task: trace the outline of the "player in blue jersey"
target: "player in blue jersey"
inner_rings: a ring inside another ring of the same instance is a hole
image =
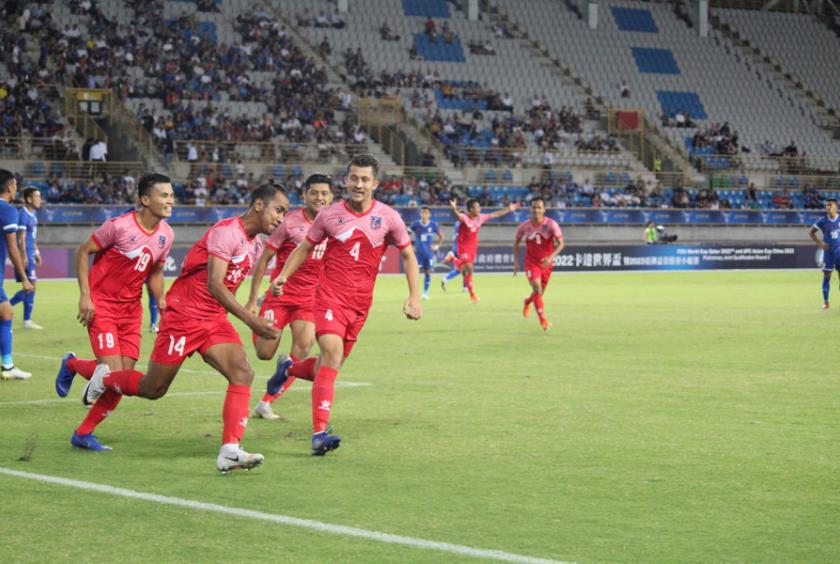
[[[22,301],[24,311],[23,328],[40,330],[44,328],[32,321],[37,280],[36,268],[41,265],[41,258],[37,244],[38,221],[36,213],[42,206],[42,197],[38,188],[29,186],[23,192],[23,198],[24,204],[19,210],[17,238],[20,254],[23,260],[26,273],[34,289],[30,293],[20,289],[9,301],[13,307]],[[16,273],[16,282],[22,282],[21,277]]]
[[[0,228],[4,232],[0,240],[0,265],[5,264],[7,255],[15,271],[21,278],[24,292],[32,292],[34,288],[27,276],[22,258],[19,252],[17,241],[18,219],[20,212],[9,203],[15,199],[17,191],[17,181],[13,173],[4,169],[0,169]],[[13,310],[4,290],[0,284],[0,358],[2,366],[0,373],[0,379],[27,379],[31,377],[31,373],[25,372],[14,366],[12,355],[12,328]]]
[[[423,288],[422,299],[429,300],[429,290],[431,282],[431,274],[434,267],[435,256],[438,249],[443,240],[443,234],[437,223],[431,220],[431,211],[429,207],[423,206],[420,211],[420,220],[413,223],[410,228],[415,236],[415,253],[417,257],[420,268],[424,275],[424,284]]]
[[[829,296],[830,282],[832,271],[837,269],[840,276],[840,215],[838,215],[838,204],[836,199],[830,199],[826,201],[827,214],[819,219],[810,229],[809,234],[811,238],[823,252],[823,282],[822,287],[824,302],[822,308],[829,309]],[[817,232],[822,232],[822,240],[818,237]]]
[[[458,246],[457,242],[458,238],[458,233],[460,222],[456,221],[454,224],[454,228],[452,248],[450,252],[448,252],[444,261],[446,263],[452,262],[458,255]],[[448,280],[449,281],[461,274],[460,270],[454,266],[441,280],[441,289],[446,292]],[[465,284],[462,291],[467,291]],[[462,213],[466,213],[465,210],[460,210]]]

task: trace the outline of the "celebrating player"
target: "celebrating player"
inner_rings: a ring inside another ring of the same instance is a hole
[[[526,242],[525,272],[532,289],[532,294],[524,300],[523,316],[527,318],[530,312],[530,305],[534,304],[542,328],[547,331],[551,326],[544,314],[543,296],[551,275],[554,259],[564,249],[564,242],[562,232],[557,222],[545,215],[545,201],[540,197],[535,197],[530,204],[530,219],[520,224],[517,230],[513,249],[514,259],[514,276],[518,275],[521,243],[524,238]]]
[[[151,294],[157,296],[161,308],[165,307],[163,269],[174,240],[173,230],[164,219],[171,216],[175,194],[169,177],[152,172],[141,177],[138,184],[138,208],[106,221],[84,242],[77,248],[75,255],[80,297],[77,319],[87,328],[90,342],[96,360],[81,360],[71,353],[65,355],[55,381],[56,392],[61,397],[66,397],[77,373],[89,381],[98,363],[115,371],[132,369],[139,357],[142,320],[142,292],[147,279]],[[107,451],[112,449],[100,443],[92,431],[119,405],[122,395],[114,391],[106,391],[93,405],[83,421],[71,436],[71,444],[76,447],[96,451]],[[89,271],[89,257],[95,253],[93,266]]]
[[[274,327],[280,331],[287,325],[291,326],[292,340],[290,355],[291,361],[304,360],[315,341],[315,327],[313,310],[315,291],[323,269],[323,258],[327,244],[325,240],[317,246],[286,285],[282,296],[273,296],[269,290],[266,294],[260,312],[261,316],[274,322]],[[276,256],[272,279],[280,273],[289,255],[303,241],[310,226],[321,210],[333,201],[332,180],[328,175],[312,174],[305,180],[304,207],[288,213],[283,222],[266,241],[265,248],[255,268],[249,297],[246,308],[256,313],[257,296],[263,276],[270,260]],[[288,365],[288,357],[280,355],[276,376],[269,379],[266,392],[255,408],[254,415],[261,418],[271,420],[279,419],[270,405],[291,386],[296,378],[290,376],[278,385]],[[258,358],[265,360],[273,358],[280,342],[280,333],[275,339],[267,339],[254,333],[253,338]]]
[[[19,213],[10,203],[15,198],[17,191],[17,180],[12,172],[0,168],[0,226],[3,232],[3,236],[0,240],[0,265],[4,265],[7,257],[13,265],[16,275],[22,283],[23,291],[27,293],[34,291],[34,286],[28,278],[22,257],[19,252],[17,240]],[[14,379],[23,380],[31,378],[31,374],[18,368],[14,365],[12,353],[12,328],[13,310],[6,294],[2,286],[2,279],[0,279],[0,357],[2,366],[0,366],[0,379]]]
[[[252,191],[249,209],[242,215],[219,221],[191,248],[184,260],[182,271],[166,295],[166,305],[146,374],[132,369],[111,372],[106,364],[99,364],[85,389],[84,401],[90,403],[109,390],[125,395],[156,399],[164,396],[186,358],[198,350],[205,361],[221,373],[229,381],[223,411],[223,430],[222,445],[216,464],[218,470],[225,473],[237,469],[249,469],[260,465],[265,458],[260,454],[248,454],[239,445],[248,420],[251,383],[254,375],[237,332],[227,317],[228,311],[248,325],[258,336],[270,339],[277,338],[279,334],[270,321],[254,314],[236,301],[235,292],[256,262],[263,245],[257,235],[272,233],[281,222],[289,204],[283,187],[269,184]]]
[[[826,215],[822,217],[810,228],[809,236],[823,252],[823,281],[822,285],[823,299],[823,309],[829,309],[829,300],[830,282],[832,271],[837,269],[840,276],[840,214],[838,214],[838,201],[830,198],[826,203]],[[817,236],[818,231],[822,231],[822,241]]]
[[[461,213],[457,206],[457,199],[452,199],[450,203],[451,210],[460,223],[457,239],[459,257],[449,259],[461,272],[473,303],[477,303],[479,299],[474,290],[474,286],[472,281],[474,269],[474,262],[477,256],[479,237],[479,232],[483,224],[490,220],[501,217],[519,208],[518,203],[513,203],[505,208],[489,214],[482,214],[479,202],[475,198],[467,201],[467,213]]]
[[[427,206],[423,206],[420,211],[420,220],[414,222],[409,229],[415,233],[415,239],[416,255],[420,268],[424,275],[424,281],[422,299],[429,300],[429,290],[431,282],[431,273],[434,266],[434,262],[435,254],[443,240],[443,234],[437,223],[431,220],[431,209]]]
[[[447,254],[443,261],[446,263],[453,263],[458,255],[458,247],[457,243],[460,224],[460,221],[455,221],[453,229],[453,238],[451,250]],[[454,278],[461,274],[460,270],[453,264],[451,269],[441,280],[441,288],[443,291],[447,291],[447,283]],[[467,290],[465,283],[462,287],[462,291],[466,292]],[[459,214],[465,213],[464,210],[459,210]]]
[[[41,258],[37,244],[37,229],[38,223],[36,211],[42,207],[42,198],[39,189],[35,187],[27,187],[23,192],[24,205],[19,209],[18,228],[18,243],[20,251],[20,255],[24,260],[24,264],[27,275],[34,288],[37,287],[36,267],[41,264]],[[13,306],[20,302],[24,304],[24,312],[23,329],[43,329],[43,327],[33,322],[31,318],[34,306],[35,288],[30,293],[20,289],[11,299],[9,303]],[[16,282],[22,282],[20,276],[16,273]]]
[[[320,357],[312,357],[294,364],[287,372],[289,376],[312,380],[312,406],[313,422],[312,455],[322,455],[340,446],[341,436],[329,434],[327,427],[334,397],[334,382],[344,361],[349,355],[367,318],[372,303],[374,286],[382,257],[388,245],[393,244],[401,251],[410,295],[403,305],[403,314],[410,319],[419,319],[422,314],[418,284],[418,265],[405,224],[397,212],[383,203],[373,200],[373,194],[378,186],[379,162],[370,154],[355,155],[348,165],[345,181],[348,193],[348,200],[334,204],[320,212],[303,241],[289,257],[280,274],[273,279],[271,286],[274,294],[282,294],[291,277],[320,243],[329,238],[330,242],[324,257],[324,271],[316,292],[315,321]]]

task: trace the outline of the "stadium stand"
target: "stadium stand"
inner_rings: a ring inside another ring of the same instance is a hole
[[[771,169],[775,165],[761,158],[760,147],[768,141],[780,147],[790,146],[792,135],[799,152],[818,158],[810,167],[816,169],[827,165],[825,159],[836,156],[839,147],[828,133],[818,127],[804,107],[789,102],[781,84],[758,78],[737,51],[719,31],[713,29],[709,38],[702,38],[676,15],[669,4],[620,2],[600,2],[611,9],[599,19],[599,30],[590,30],[586,22],[569,9],[568,4],[576,5],[580,14],[586,5],[572,0],[566,4],[539,0],[498,0],[496,4],[557,56],[563,59],[605,99],[612,108],[643,108],[649,115],[665,118],[667,133],[676,145],[681,146],[699,130],[727,122],[738,132],[737,161],[718,161],[718,168],[729,168],[733,165]],[[675,63],[639,61],[639,49],[657,49],[663,62],[669,52]],[[674,127],[671,121],[680,110],[695,120],[695,128]],[[631,95],[622,97],[619,85],[626,80]],[[649,69],[665,65],[673,72],[651,72],[642,68]]]

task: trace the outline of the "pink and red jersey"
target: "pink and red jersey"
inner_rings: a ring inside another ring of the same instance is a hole
[[[283,303],[305,304],[311,302],[314,298],[317,286],[323,271],[324,257],[328,241],[324,240],[316,246],[304,262],[284,286],[283,294],[279,301]],[[304,208],[300,208],[287,213],[283,222],[266,241],[266,246],[276,251],[276,262],[271,278],[278,276],[292,251],[305,239],[312,222],[306,213]]]
[[[535,225],[531,219],[520,224],[517,230],[515,239],[518,243],[524,238],[526,242],[526,252],[525,263],[538,263],[543,259],[551,255],[555,248],[554,240],[563,238],[562,232],[557,222],[551,218],[545,217],[540,224]]]
[[[155,264],[165,262],[172,247],[174,236],[172,228],[164,221],[160,221],[154,231],[148,232],[139,224],[136,211],[132,211],[106,221],[91,235],[91,239],[101,250],[95,254],[93,265],[89,275],[91,298],[95,305],[108,307],[110,305],[118,306],[133,302],[139,305],[142,297],[143,285]]]
[[[479,232],[483,224],[492,218],[490,214],[480,214],[476,217],[466,214],[460,214],[459,218],[460,224],[458,231],[457,241],[459,252],[465,249],[477,249],[479,238]]]
[[[167,294],[167,307],[200,321],[226,314],[225,308],[208,291],[208,263],[211,255],[228,262],[223,284],[234,294],[251,270],[262,250],[263,245],[258,237],[249,237],[244,228],[241,218],[237,216],[219,221],[208,230],[200,240],[193,245],[184,260],[182,271]]]
[[[381,202],[373,201],[371,208],[365,213],[354,212],[345,202],[336,203],[321,211],[305,237],[314,246],[330,238],[324,259],[324,271],[318,288],[317,299],[339,304],[358,311],[365,311],[371,306],[375,281],[383,254],[389,245],[394,245],[401,250],[411,245],[411,240],[404,222],[398,212]]]

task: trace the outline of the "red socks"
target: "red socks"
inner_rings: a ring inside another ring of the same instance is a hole
[[[465,284],[468,289],[470,296],[473,297],[475,296],[474,290],[473,283],[472,281],[473,277],[472,273],[471,273],[464,276],[464,280]]]
[[[544,306],[543,299],[541,294],[535,292],[532,296],[538,316],[541,321],[544,321]]]
[[[534,302],[534,295],[533,293],[525,299],[525,304],[530,304]]]
[[[240,443],[248,421],[250,397],[250,386],[242,385],[229,384],[227,391],[223,409],[223,431],[222,444],[236,443]]]
[[[97,360],[85,360],[77,358],[72,358],[67,361],[67,367],[75,372],[87,380],[90,380],[97,364]]]
[[[315,367],[319,357],[309,357],[294,364],[288,371],[289,379],[298,378],[309,381],[314,381],[315,375]]]
[[[77,435],[85,435],[93,432],[97,426],[115,410],[121,399],[122,395],[110,390],[106,390],[94,404],[88,412],[84,420],[76,430]],[[88,363],[94,361],[84,361]]]
[[[321,366],[318,370],[313,383],[312,390],[312,403],[313,433],[319,433],[325,431],[328,424],[331,409],[334,397],[334,383],[338,374],[337,370],[323,366]]]
[[[128,369],[130,370],[115,371],[111,372],[104,377],[103,381],[106,388],[120,394],[130,396],[137,396],[139,393],[139,383],[145,374],[136,370]]]

